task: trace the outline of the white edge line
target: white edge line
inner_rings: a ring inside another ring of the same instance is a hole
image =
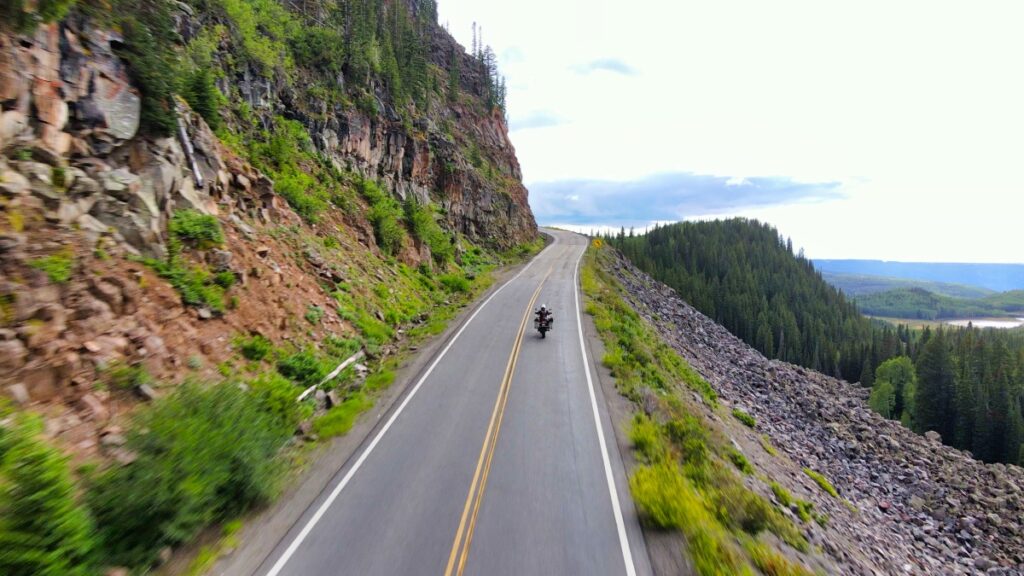
[[[320,520],[367,458],[441,360],[473,320],[487,305],[492,299],[524,273],[536,262],[538,257],[551,246],[556,245],[557,241],[550,244],[536,256],[522,270],[500,287],[480,305],[466,321],[451,340],[434,360],[426,371],[371,442],[362,453],[339,483],[310,519],[270,570],[266,576],[277,576],[315,526]]]
[[[619,501],[619,496],[611,467],[610,460],[590,370],[590,364],[586,349],[582,325],[582,319],[579,302],[579,292],[580,288],[578,283],[580,263],[585,252],[586,248],[577,261],[574,273],[574,295],[580,345],[593,413],[606,477],[621,549],[627,576],[635,576],[636,572],[631,549],[626,531]]]

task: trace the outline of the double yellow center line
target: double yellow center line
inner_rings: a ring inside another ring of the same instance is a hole
[[[553,264],[547,271],[530,299],[521,322],[504,374],[473,477],[445,572],[445,576],[462,576],[465,568],[478,514],[480,509],[503,418],[511,384],[526,328],[534,306],[542,288],[553,268]]]

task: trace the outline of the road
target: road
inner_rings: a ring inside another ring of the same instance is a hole
[[[525,268],[482,303],[445,344],[310,507],[256,570],[260,576],[374,575],[616,575],[649,574],[650,568],[602,394],[584,351],[577,279],[579,261],[587,243],[583,236],[551,230],[555,240]],[[543,340],[532,328],[532,311],[543,302],[555,311],[554,330]]]

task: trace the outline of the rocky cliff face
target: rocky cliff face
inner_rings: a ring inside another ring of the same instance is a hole
[[[83,459],[100,452],[124,460],[119,422],[135,403],[164,395],[156,382],[172,385],[188,376],[218,380],[217,367],[240,360],[232,338],[255,333],[282,347],[316,349],[325,338],[364,338],[362,323],[386,324],[383,330],[401,341],[405,326],[428,321],[429,308],[405,318],[384,317],[386,308],[411,295],[398,289],[418,263],[430,268],[431,253],[407,234],[396,263],[381,254],[363,200],[347,210],[332,208],[315,224],[300,218],[276,191],[275,183],[227,145],[180,99],[177,132],[162,138],[139,133],[144,99],[120,53],[126,39],[73,11],[69,18],[40,26],[30,34],[0,33],[0,395],[44,413],[48,435]],[[245,98],[256,123],[270,128],[278,115],[299,121],[309,133],[319,155],[342,170],[380,182],[396,199],[412,195],[442,207],[441,227],[452,236],[458,258],[462,238],[485,247],[508,248],[536,238],[536,228],[502,114],[483,109],[473,97],[438,102],[412,125],[404,119],[381,86],[376,89],[376,114],[348,106],[329,107],[295,83],[282,83],[260,75],[250,66],[218,81],[226,98]],[[180,271],[160,274],[145,258],[167,261],[170,219],[184,209],[215,217],[224,231],[225,243],[215,249],[186,251]],[[472,92],[480,81],[480,65],[434,23],[428,55],[443,62],[454,53],[463,61],[464,89]],[[232,288],[223,311],[185,300],[180,284],[185,270],[199,270],[194,290],[211,288],[214,274]],[[214,18],[172,1],[177,33],[185,39],[216,23]],[[142,370],[154,381],[130,383],[126,391],[102,384],[114,366]],[[335,292],[341,284],[362,310],[341,311]],[[224,109],[222,123],[230,135],[237,118]],[[214,51],[214,58],[229,58],[232,47],[225,42]],[[474,148],[491,171],[483,171],[466,152]],[[472,268],[445,264],[450,272],[472,276]],[[394,346],[385,342],[376,353],[387,356]],[[317,322],[306,322],[312,309]]]
[[[825,528],[809,523],[810,541],[828,556],[841,574],[1024,574],[1024,469],[1000,464],[986,465],[957,450],[943,445],[938,438],[921,437],[893,421],[882,418],[867,407],[867,390],[794,365],[769,360],[679,298],[676,293],[619,258],[611,267],[635,309],[660,331],[661,336],[713,385],[723,401],[756,416],[756,432],[723,420],[734,442],[765,473],[831,517]],[[822,493],[802,471],[804,467],[823,473],[852,507]],[[761,449],[758,436],[765,433],[782,452],[778,458]]]

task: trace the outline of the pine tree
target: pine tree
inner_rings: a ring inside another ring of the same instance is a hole
[[[917,368],[917,391],[915,400],[916,412],[913,416],[919,431],[937,431],[947,442],[952,439],[953,414],[950,409],[950,401],[954,387],[955,373],[943,331],[939,329],[927,342],[918,361]]]
[[[862,387],[869,388],[873,386],[875,380],[874,377],[874,371],[872,368],[871,363],[869,358],[865,358],[861,372],[859,382]]]

